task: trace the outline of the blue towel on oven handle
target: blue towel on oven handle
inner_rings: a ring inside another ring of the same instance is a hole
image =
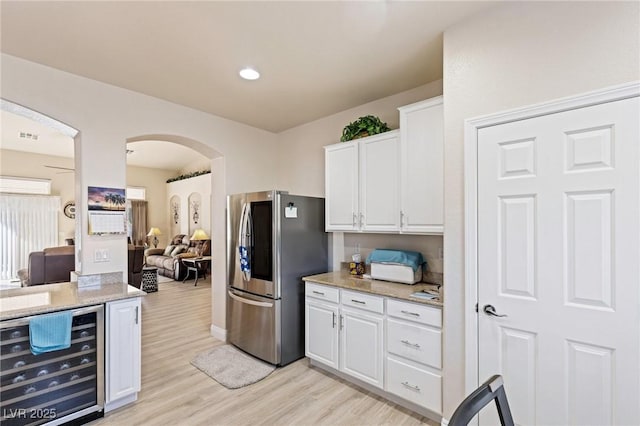
[[[55,313],[36,316],[29,321],[29,329],[31,352],[35,355],[65,349],[70,347],[71,343],[72,315],[72,311],[64,311]]]

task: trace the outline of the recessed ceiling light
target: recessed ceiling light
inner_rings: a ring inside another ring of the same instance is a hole
[[[251,68],[247,67],[239,71],[240,76],[245,79],[248,80],[255,80],[259,78],[260,76],[259,72]]]

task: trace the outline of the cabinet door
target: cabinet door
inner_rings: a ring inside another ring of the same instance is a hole
[[[340,320],[341,324],[341,363],[340,370],[379,388],[383,388],[383,317],[354,310],[343,308]]]
[[[360,216],[358,220],[362,231],[377,232],[396,232],[400,230],[399,187],[400,166],[399,157],[399,140],[397,131],[393,131],[360,140]]]
[[[307,299],[305,307],[305,355],[310,358],[323,363],[338,370],[338,306],[321,303]]]
[[[325,147],[325,218],[327,231],[351,231],[358,230],[357,216],[359,211],[358,200],[358,142],[346,142]]]
[[[443,233],[443,207],[444,164],[443,111],[442,97],[436,98],[399,108],[400,113],[401,179],[401,200],[402,222],[401,231],[409,233]]]
[[[140,297],[136,298],[117,301],[107,303],[106,318],[106,403],[137,393],[140,389],[141,363],[141,302]]]

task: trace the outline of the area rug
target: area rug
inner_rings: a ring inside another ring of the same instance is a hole
[[[254,358],[230,345],[223,345],[207,351],[196,356],[190,363],[224,386],[230,389],[237,389],[257,382],[265,378],[275,370],[274,366]]]

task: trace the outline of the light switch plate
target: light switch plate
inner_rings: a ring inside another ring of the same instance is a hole
[[[109,254],[109,250],[107,249],[96,249],[94,253],[94,262],[109,262],[110,259]]]

